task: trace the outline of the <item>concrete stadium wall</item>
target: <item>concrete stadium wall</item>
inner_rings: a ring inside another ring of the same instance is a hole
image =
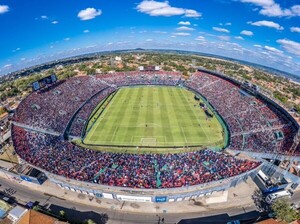
[[[231,153],[229,154],[233,154],[236,155],[240,153],[243,153],[248,155],[253,158],[262,159],[271,159],[283,161],[283,160],[300,161],[300,156],[293,156],[281,154],[271,153],[264,153],[248,151],[238,150],[233,150],[227,149],[225,150]]]
[[[108,186],[68,179],[43,171],[52,182],[63,189],[92,196],[98,198],[102,198],[113,199],[123,201],[148,202],[160,203],[163,202],[173,202],[177,201],[188,200],[212,194],[213,192],[222,191],[228,190],[228,189],[237,185],[243,181],[246,181],[248,177],[253,178],[261,168],[262,164],[256,168],[250,171],[237,176],[226,179],[203,184],[199,185],[191,186],[187,186],[179,188],[163,189],[135,189],[123,187],[116,187]]]

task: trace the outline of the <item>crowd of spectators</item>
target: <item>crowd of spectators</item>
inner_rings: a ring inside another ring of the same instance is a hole
[[[114,186],[136,188],[171,188],[196,185],[224,179],[241,174],[257,167],[260,163],[255,161],[236,159],[238,158],[222,153],[216,152],[209,150],[202,150],[194,152],[173,154],[137,154],[115,153],[103,152],[86,149],[75,145],[67,141],[63,141],[58,137],[47,134],[27,131],[17,126],[13,126],[13,139],[15,148],[19,156],[31,164],[52,173],[77,180],[91,182],[105,185]]]
[[[224,79],[202,72],[197,72],[192,75],[186,85],[202,94],[213,106],[223,118],[229,127],[231,135],[231,141],[230,148],[232,149],[271,153],[287,154],[292,144],[297,131],[293,124],[286,119],[277,109],[261,100],[250,95],[234,84]],[[275,133],[283,133],[283,138],[277,138]],[[299,156],[300,150],[293,152]]]
[[[123,72],[98,75],[97,77],[106,82],[114,85],[121,86],[142,85],[169,85],[173,86],[177,84],[181,77],[181,73],[179,72],[162,71],[148,72],[144,72],[134,71],[132,72]]]
[[[85,101],[98,92],[108,87],[99,80],[92,76],[81,76],[72,78],[56,86],[47,90],[37,91],[32,93],[22,101],[18,107],[14,116],[14,121],[27,125],[60,133],[63,132],[67,124],[76,111]]]
[[[69,133],[70,136],[75,137],[81,137],[84,129],[89,118],[93,111],[101,101],[102,101],[115,90],[114,88],[110,87],[100,92],[92,98],[87,102],[84,105],[73,119]]]

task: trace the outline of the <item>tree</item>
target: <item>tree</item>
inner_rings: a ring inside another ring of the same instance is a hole
[[[278,219],[283,220],[289,223],[299,218],[300,218],[300,217],[297,211],[291,207],[289,201],[285,199],[282,199],[278,200],[271,206],[273,211],[274,211],[275,215]]]
[[[91,219],[87,219],[89,220],[85,220],[84,223],[85,224],[96,224],[96,222],[95,222]]]
[[[87,75],[95,75],[96,71],[96,69],[92,68],[88,68],[86,69]]]
[[[274,97],[284,103],[287,103],[288,99],[285,95],[278,91],[274,91],[273,94]]]
[[[59,212],[59,216],[65,218],[65,211],[64,210],[60,210]]]
[[[37,205],[33,207],[33,210],[38,211],[39,211],[40,207]]]
[[[300,113],[300,104],[297,104],[294,106],[297,112]]]

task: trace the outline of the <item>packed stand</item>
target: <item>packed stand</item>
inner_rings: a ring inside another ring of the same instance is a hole
[[[34,92],[23,100],[17,109],[14,117],[14,121],[27,125],[60,133],[63,132],[68,122],[80,106],[91,97],[98,92],[108,87],[100,80],[90,76],[81,76],[72,78],[55,86],[55,88]]]
[[[82,148],[59,138],[51,135],[27,131],[17,126],[13,126],[13,140],[16,151],[22,159],[35,166],[39,167],[52,173],[73,179],[106,185],[113,186],[136,188],[170,188],[196,185],[224,179],[238,175],[256,168],[260,163],[255,161],[241,160],[229,155],[208,150],[201,150],[196,152],[173,154],[129,154],[101,152]]]
[[[110,84],[113,84],[119,86],[143,85],[169,85],[173,86],[177,85],[177,84],[181,77],[181,73],[177,72],[162,71],[148,72],[132,71],[134,72],[122,72],[106,74],[98,75],[97,78],[99,78],[104,81]]]
[[[102,101],[116,89],[110,87],[110,88],[104,90],[100,92],[92,98],[82,107],[78,113],[74,118],[72,122],[71,127],[69,132],[70,136],[75,137],[81,137],[83,131],[87,122],[88,122],[89,117],[93,111],[101,101]]]
[[[202,94],[207,99],[223,118],[228,125],[231,135],[231,143],[229,148],[237,150],[243,150],[260,152],[288,154],[297,130],[277,109],[261,100],[254,97],[241,90],[238,86],[226,80],[213,75],[201,72],[195,72],[185,84],[186,86],[195,90]],[[275,132],[280,132],[284,135],[283,139],[275,139]],[[299,154],[300,152],[296,150],[295,154]]]

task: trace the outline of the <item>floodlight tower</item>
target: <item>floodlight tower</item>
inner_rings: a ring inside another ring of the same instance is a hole
[[[115,66],[114,59],[113,57],[110,57],[110,61],[111,67],[114,67]]]
[[[196,65],[196,59],[192,59],[192,65],[195,69]]]

